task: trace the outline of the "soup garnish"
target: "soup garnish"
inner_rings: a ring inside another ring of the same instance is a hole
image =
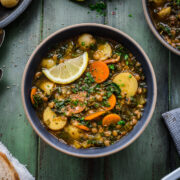
[[[42,123],[47,129],[52,134],[62,141],[76,148],[84,148],[109,146],[119,140],[133,129],[142,116],[146,100],[147,88],[144,74],[141,65],[129,51],[119,43],[113,40],[96,36],[89,34],[83,34],[81,35],[61,42],[48,52],[46,56],[42,60],[35,75],[30,95],[31,101]]]

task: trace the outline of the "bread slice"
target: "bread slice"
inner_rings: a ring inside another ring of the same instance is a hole
[[[0,180],[20,180],[19,176],[11,163],[8,159],[6,155],[0,152]]]

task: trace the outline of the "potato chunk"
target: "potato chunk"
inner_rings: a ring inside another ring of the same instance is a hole
[[[160,11],[157,13],[159,17],[163,19],[164,18],[170,15],[171,11],[171,7],[168,7],[164,8]]]
[[[16,6],[19,2],[19,0],[0,0],[0,1],[2,5],[3,6],[7,8],[12,8]]]
[[[80,37],[79,35],[78,41],[78,45],[79,43],[80,48],[84,50],[89,49],[90,46],[95,44],[96,42],[96,41],[92,35],[90,34],[86,34],[88,33],[84,34],[83,33]]]
[[[130,73],[126,72],[122,72],[124,73],[121,73],[116,76],[115,77],[113,80],[113,82],[117,84],[120,88],[122,93],[126,94],[127,97],[130,97],[135,95],[137,91],[138,87],[138,83],[134,76]]]
[[[102,61],[107,59],[111,57],[112,55],[112,50],[111,46],[107,43],[104,44],[99,46],[97,51],[94,53],[93,58],[96,60],[101,60]]]
[[[165,2],[165,0],[150,0],[148,1],[153,2],[158,5],[159,5]]]
[[[41,65],[44,69],[45,68],[49,69],[57,64],[56,63],[53,59],[50,58],[46,59],[48,58],[44,58],[41,63]]]
[[[49,81],[43,81],[39,84],[39,88],[44,91],[47,95],[50,95],[53,90],[54,86],[54,83],[53,83]]]
[[[74,139],[79,139],[81,137],[82,131],[78,128],[72,125],[67,125],[69,126],[65,127],[65,131]]]
[[[55,112],[50,109],[52,108],[48,107],[44,110],[43,116],[43,120],[45,124],[46,124],[48,128],[55,131],[60,130],[64,128],[67,122],[67,118],[63,116],[57,116]]]

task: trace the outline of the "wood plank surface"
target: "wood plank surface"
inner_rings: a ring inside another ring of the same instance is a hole
[[[175,108],[179,108],[180,106],[180,69],[180,57],[171,53],[170,54],[170,65],[169,70],[170,74],[169,83],[170,87],[169,88],[169,108],[170,110]],[[170,141],[170,152],[169,156],[170,164],[169,164],[171,171],[179,167],[180,167],[180,159],[177,152],[173,142],[171,138],[172,137],[169,137]]]
[[[30,55],[39,42],[40,27],[41,7],[41,1],[38,3],[32,2],[32,3],[25,13],[20,17],[13,23],[6,28],[6,36],[5,41],[3,45],[0,49],[0,67],[3,67],[4,71],[3,79],[0,83],[0,125],[0,139],[7,147],[14,156],[22,163],[27,165],[27,167],[34,176],[36,175],[37,145],[37,137],[27,120],[22,106],[21,95],[21,80],[25,65]],[[33,13],[33,19],[32,16],[32,11]]]
[[[2,115],[0,117],[0,139],[9,149],[22,163],[27,164],[27,167],[33,175],[36,175],[36,179],[43,180],[86,180],[115,180],[119,179],[126,180],[153,180],[160,179],[174,169],[180,166],[180,161],[172,141],[161,117],[161,113],[180,106],[180,80],[179,82],[180,73],[179,69],[180,65],[179,57],[169,52],[155,37],[150,30],[145,20],[141,3],[141,1],[129,0],[121,0],[105,1],[107,5],[107,17],[97,16],[95,11],[88,13],[89,10],[88,5],[90,1],[86,0],[86,3],[78,3],[68,0],[52,0],[54,1],[43,0],[39,1],[33,1],[27,11],[6,29],[7,34],[4,45],[0,50],[0,65],[4,70],[4,77],[0,84],[0,111]],[[26,63],[30,55],[39,42],[55,31],[66,26],[86,22],[104,23],[117,28],[128,34],[140,44],[149,57],[155,70],[158,86],[158,97],[156,109],[153,117],[147,128],[138,140],[124,150],[108,157],[96,159],[88,159],[72,157],[57,151],[46,144],[35,135],[25,116],[21,101],[21,94],[20,90],[22,74]],[[128,17],[130,13],[133,17]]]

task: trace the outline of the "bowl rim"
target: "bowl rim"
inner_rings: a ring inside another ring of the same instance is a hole
[[[148,24],[151,30],[158,40],[167,48],[172,52],[175,53],[175,54],[180,56],[180,51],[179,51],[166,42],[159,33],[155,27],[150,15],[147,5],[147,0],[142,0],[142,4],[144,12],[145,17]]]
[[[58,30],[43,40],[36,48],[30,57],[25,67],[22,79],[21,92],[23,107],[27,118],[34,130],[39,136],[39,137],[49,145],[57,150],[69,155],[82,158],[93,158],[102,157],[113,154],[125,148],[135,141],[142,133],[145,129],[149,123],[152,117],[153,113],[155,109],[157,97],[157,84],[154,70],[152,65],[148,57],[144,51],[137,42],[130,37],[130,36],[123,32],[113,27],[101,24],[93,23],[80,23],[82,24],[77,24],[69,26],[66,27]],[[34,125],[28,112],[27,109],[25,102],[24,85],[25,87],[25,79],[29,65],[33,59],[34,55],[38,52],[39,48],[50,39],[60,33],[69,29],[78,27],[79,28],[83,27],[85,26],[89,26],[96,27],[105,28],[109,30],[114,31],[120,34],[126,38],[131,41],[131,43],[137,47],[145,58],[150,70],[152,75],[153,91],[153,95],[151,110],[150,108],[149,115],[141,128],[136,134],[136,135],[132,137],[129,141],[120,147],[111,150],[103,153],[93,154],[82,154],[73,152],[69,152],[69,151],[56,146],[56,145],[49,140],[45,139],[47,138],[39,132],[37,127]]]
[[[31,2],[33,0],[23,0],[21,4],[17,5],[18,7],[9,15],[2,20],[0,22],[0,28],[4,28],[5,27],[15,20],[16,18],[22,14]]]

